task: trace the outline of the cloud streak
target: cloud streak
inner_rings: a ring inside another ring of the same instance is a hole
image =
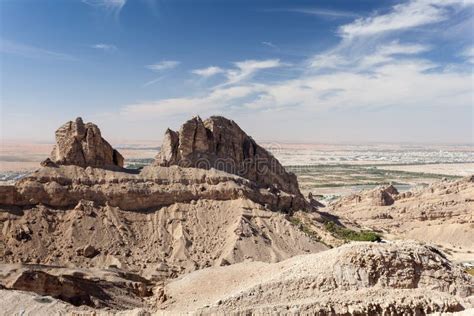
[[[278,46],[274,44],[271,42],[266,41],[262,41],[261,44],[268,47],[276,49],[278,49]]]
[[[222,68],[214,66],[211,66],[206,68],[200,69],[196,69],[192,71],[192,73],[200,76],[206,78],[219,74],[225,72]]]
[[[335,18],[356,18],[360,16],[356,13],[352,12],[335,10],[331,10],[318,8],[293,8],[286,11],[290,12],[301,13],[309,15],[324,17]]]
[[[349,69],[327,74],[306,74],[297,78],[272,84],[256,83],[245,83],[232,86],[221,86],[210,90],[203,95],[194,97],[173,98],[156,101],[138,103],[126,106],[121,113],[127,117],[142,118],[169,116],[190,113],[236,113],[250,110],[254,113],[262,112],[269,113],[284,111],[304,113],[315,113],[337,108],[363,108],[367,110],[388,107],[406,108],[417,107],[455,107],[469,104],[474,96],[472,89],[470,72],[451,71],[447,69],[427,72],[440,66],[424,60],[392,60],[386,63],[372,67],[370,73],[357,70]]]
[[[474,45],[467,47],[462,51],[461,56],[465,58],[469,63],[474,64]]]
[[[156,73],[161,73],[165,71],[170,70],[179,66],[180,65],[180,61],[168,60],[164,60],[157,63],[148,65],[144,67]],[[145,87],[155,84],[165,78],[165,75],[161,75],[160,77],[154,79],[147,82],[142,86]]]
[[[339,34],[345,38],[352,38],[360,36],[369,36],[388,32],[404,30],[420,26],[436,23],[448,19],[450,11],[445,8],[451,6],[465,6],[474,4],[473,0],[412,0],[401,4],[395,5],[390,12],[365,18],[360,18],[349,24],[344,25],[339,28]]]
[[[241,113],[265,114],[266,119],[281,112],[285,118],[312,116],[324,111],[339,111],[355,109],[366,111],[393,108],[410,110],[437,107],[451,108],[456,107],[460,108],[471,105],[473,97],[471,67],[454,67],[431,60],[426,53],[437,48],[419,39],[415,42],[383,36],[388,32],[412,29],[448,19],[451,9],[471,5],[471,1],[451,0],[413,0],[395,6],[388,12],[357,20],[341,27],[341,41],[327,51],[318,53],[291,68],[292,75],[276,81],[265,81],[255,75],[262,71],[290,65],[278,59],[268,59],[260,60],[250,59],[232,63],[232,68],[222,68],[215,65],[192,71],[196,75],[208,77],[220,74],[221,83],[193,96],[180,97],[132,104],[124,107],[120,113],[126,117],[162,117],[198,113],[202,114],[223,113],[234,115]],[[467,62],[474,62],[473,46],[467,46],[460,55]]]
[[[117,50],[117,47],[115,45],[103,43],[100,43],[90,46],[95,49],[101,50],[107,52],[113,52]]]
[[[258,88],[251,86],[238,86],[236,87],[219,88],[209,92],[202,96],[191,97],[173,98],[156,101],[144,102],[129,105],[123,108],[120,114],[125,117],[136,119],[148,118],[181,114],[186,113],[209,113],[221,110],[226,106],[236,105],[240,101],[250,96],[258,91]]]
[[[123,8],[126,4],[128,0],[82,0],[83,3],[88,5],[92,7],[98,8],[106,11],[107,13],[115,15],[117,18]]]
[[[165,60],[154,64],[152,64],[145,66],[148,69],[156,72],[160,72],[160,71],[172,69],[177,67],[180,63],[179,61],[169,60]]]
[[[11,41],[4,39],[0,39],[0,51],[3,53],[16,55],[21,56],[26,58],[39,59],[45,59],[67,61],[77,61],[78,59],[71,55],[59,52],[49,50],[38,47]]]
[[[316,55],[310,61],[310,66],[316,69],[350,69],[362,71],[370,71],[372,67],[407,58],[412,58],[413,55],[417,55],[430,50],[430,46],[421,44],[407,43],[402,44],[397,40],[394,41],[380,44],[373,49],[374,53],[369,53],[370,49],[364,50],[358,53],[354,53],[353,46],[348,47],[344,45],[340,46],[329,52]]]
[[[230,69],[226,71],[226,76],[228,80],[224,85],[230,85],[238,83],[251,78],[258,72],[262,70],[280,67],[285,65],[278,59],[270,59],[266,60],[247,60],[236,62],[234,62],[235,69]]]

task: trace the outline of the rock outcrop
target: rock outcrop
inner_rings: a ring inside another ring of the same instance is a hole
[[[470,260],[474,260],[474,247],[472,241],[474,237],[473,223],[474,197],[474,184],[471,176],[463,179],[433,183],[426,187],[415,188],[410,191],[397,193],[392,187],[378,188],[361,192],[340,199],[329,205],[327,212],[367,228],[379,231],[388,232],[404,239],[414,239],[441,245],[448,251],[454,253],[458,256],[464,256]]]
[[[114,166],[123,167],[124,159],[121,154],[110,145],[106,140],[102,138],[100,130],[95,124],[91,123],[84,124],[79,116],[75,121],[70,121],[59,128],[56,132],[56,144],[51,154],[51,159],[44,162],[43,166],[51,166],[51,162],[62,165],[75,165],[83,167],[91,166],[94,167],[109,167]]]
[[[28,262],[59,265],[73,264],[82,268],[116,266],[148,273],[154,279],[164,280],[197,269],[213,265],[229,264],[249,259],[273,262],[283,260],[294,255],[325,250],[326,246],[303,232],[286,218],[295,211],[312,209],[300,193],[295,179],[292,187],[286,191],[276,186],[264,186],[257,176],[251,179],[216,169],[173,165],[165,166],[151,165],[138,170],[110,168],[122,165],[110,145],[100,137],[100,132],[96,126],[79,119],[60,128],[56,134],[58,143],[52,158],[44,161],[41,168],[17,181],[14,186],[0,186],[0,231],[6,232],[0,238],[0,252],[3,256],[2,262]],[[185,128],[181,136],[168,130],[169,147],[164,146],[161,154],[164,159],[172,159],[177,149],[172,145],[181,142],[183,156],[193,157],[210,150],[207,128],[196,123],[196,134]],[[222,143],[218,146],[236,146],[247,141],[252,142],[252,148],[257,145],[240,130],[241,140],[232,140],[234,130],[227,130],[215,135],[234,143]],[[274,163],[278,161],[262,149],[258,148]],[[274,175],[280,182],[290,174]],[[232,157],[238,156],[239,151],[236,147]],[[243,163],[245,158],[239,156],[238,161]],[[217,151],[214,162],[221,153]]]
[[[293,256],[309,252],[313,253],[328,249],[325,245],[307,235],[299,228],[287,220],[286,214],[270,211],[261,205],[244,198],[233,200],[215,200],[203,199],[182,203],[178,202],[169,206],[137,212],[123,210],[117,207],[99,205],[90,201],[80,201],[76,207],[58,209],[40,205],[29,208],[0,208],[0,251],[0,263],[37,263],[55,266],[74,266],[82,268],[109,268],[114,266],[125,270],[140,272],[143,276],[157,280],[166,280],[194,270],[216,265],[231,264],[251,259],[268,262],[277,262]]]
[[[353,205],[368,204],[374,206],[389,206],[394,204],[395,200],[399,198],[399,193],[397,189],[392,185],[382,186],[369,190],[366,190],[343,197],[333,204],[334,207],[337,207]]]
[[[259,146],[232,121],[219,117],[212,117],[204,122],[199,118],[195,118],[184,124],[179,134],[168,129],[162,149],[155,164],[140,171],[123,169],[123,157],[103,139],[97,126],[91,123],[84,124],[80,118],[67,123],[57,130],[56,137],[57,143],[51,157],[42,162],[42,168],[16,182],[14,186],[0,186],[0,201],[0,205],[28,206],[42,204],[54,207],[73,207],[81,200],[93,201],[101,205],[106,204],[126,210],[141,210],[166,206],[179,202],[187,203],[193,200],[203,199],[216,200],[234,200],[238,198],[246,198],[262,205],[270,210],[288,213],[298,210],[309,210],[313,208],[300,193],[295,175],[286,172],[280,163],[268,152]]]
[[[123,157],[103,139],[97,126],[77,120],[64,125],[56,132],[57,144],[51,158],[44,161],[41,168],[17,181],[14,186],[0,186],[0,309],[12,315],[28,300],[26,310],[42,314],[63,314],[74,309],[108,308],[129,315],[132,307],[141,315],[149,312],[213,314],[289,314],[359,315],[368,314],[422,314],[431,312],[464,310],[472,301],[472,279],[435,248],[414,243],[353,244],[330,250],[328,245],[339,246],[341,241],[325,226],[327,219],[343,220],[325,211],[316,212],[324,206],[309,195],[309,202],[301,195],[295,175],[287,172],[271,154],[259,146],[232,121],[218,116],[205,120],[195,118],[185,123],[179,132],[168,130],[161,151],[153,165],[137,170],[123,169]],[[348,217],[356,217],[368,227],[374,226],[372,220],[394,229],[427,221],[444,223],[447,218],[456,218],[453,228],[460,227],[462,231],[449,230],[449,236],[437,234],[445,239],[459,237],[467,243],[472,239],[472,216],[471,207],[474,186],[472,178],[454,183],[443,182],[420,193],[399,193],[392,185],[343,199],[329,208],[332,214],[346,212]],[[49,309],[35,303],[53,301]],[[413,226],[403,232],[408,234],[419,228]],[[58,299],[73,305],[64,305]]]
[[[124,309],[142,307],[146,304],[144,298],[152,294],[148,287],[152,284],[149,281],[133,273],[117,270],[94,270],[72,269],[39,265],[4,264],[0,264],[0,282],[6,289],[33,292],[45,296],[57,298],[76,306],[84,305],[99,308],[107,307],[117,309]]]
[[[396,242],[388,244],[364,243],[354,243],[316,254],[302,255],[274,264],[255,262],[248,262],[225,267],[216,267],[194,272],[170,283],[164,289],[165,295],[171,298],[160,306],[171,313],[228,314],[306,314],[329,315],[421,315],[436,312],[453,312],[463,310],[470,305],[468,297],[473,294],[473,278],[448,260],[435,248],[412,242]]]
[[[295,175],[286,171],[273,155],[260,146],[233,121],[219,116],[213,116],[203,121],[199,117],[195,117],[183,124],[179,132],[168,129],[165,134],[164,141],[155,163],[161,166],[168,166],[175,165],[207,169],[213,168],[235,174],[252,181],[263,187],[274,188],[295,195],[301,195]]]
[[[82,200],[93,201],[99,205],[108,205],[131,211],[138,211],[166,206],[179,202],[189,203],[194,200],[204,199],[220,201],[246,198],[267,207],[269,210],[290,213],[296,210],[302,210],[308,207],[306,200],[302,196],[290,194],[276,189],[272,190],[259,187],[252,181],[218,170],[206,170],[194,168],[147,166],[139,173],[116,171],[98,168],[71,166],[59,166],[57,167],[44,167],[21,179],[13,186],[0,186],[0,192],[8,193],[0,196],[0,205],[28,206],[42,204],[54,207],[73,207]]]

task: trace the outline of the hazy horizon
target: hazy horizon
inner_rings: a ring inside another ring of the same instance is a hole
[[[270,144],[293,145],[304,145],[315,146],[319,145],[338,146],[354,146],[358,145],[377,146],[377,145],[384,146],[431,146],[435,147],[450,146],[470,147],[468,151],[474,151],[474,142],[428,142],[406,141],[353,141],[349,140],[333,141],[316,141],[286,140],[281,140],[257,138],[252,135],[249,135],[262,145]],[[117,138],[101,131],[103,137],[114,146],[123,146],[136,145],[145,146],[149,144],[153,144],[153,146],[161,146],[164,134],[160,137],[155,139],[150,138],[148,139],[144,138],[138,139],[128,138]],[[2,138],[3,143],[36,144],[50,144],[52,147],[55,143],[54,131],[52,131],[51,137],[43,139],[34,139],[33,137],[17,138]]]
[[[375,143],[474,144],[474,1],[470,0],[302,1],[231,1],[99,0],[43,1],[22,0],[0,2],[1,25],[0,48],[1,81],[0,86],[1,118],[0,137],[4,142],[8,140],[53,141],[55,129],[78,116],[99,126],[105,138],[113,142],[140,140],[161,141],[166,128],[178,129],[182,123],[193,116],[223,115],[234,120],[250,135],[259,140],[299,143]]]

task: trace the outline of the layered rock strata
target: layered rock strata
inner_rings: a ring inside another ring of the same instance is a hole
[[[101,135],[100,129],[93,123],[84,123],[79,116],[75,121],[70,121],[61,126],[55,133],[56,139],[56,144],[51,154],[51,158],[42,164],[51,166],[51,162],[63,165],[75,165],[83,167],[91,166],[94,167],[110,167],[112,166],[123,167],[124,161],[123,156],[108,143]]]
[[[156,159],[156,165],[167,166],[175,165],[207,169],[213,168],[235,174],[252,181],[264,187],[272,188],[296,195],[301,195],[296,177],[293,173],[288,173],[272,154],[260,146],[233,121],[220,116],[213,116],[203,121],[197,116],[184,123],[178,132],[167,129],[161,150]]]

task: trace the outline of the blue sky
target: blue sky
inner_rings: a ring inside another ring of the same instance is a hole
[[[55,129],[64,122],[78,116],[98,124],[106,137],[115,143],[132,140],[160,140],[167,126],[176,129],[185,120],[195,115],[205,117],[215,114],[224,115],[233,119],[258,140],[313,142],[435,142],[474,143],[474,137],[474,41],[474,0],[329,0],[323,1],[215,0],[0,0],[1,26],[0,34],[1,78],[1,138],[52,141]]]

